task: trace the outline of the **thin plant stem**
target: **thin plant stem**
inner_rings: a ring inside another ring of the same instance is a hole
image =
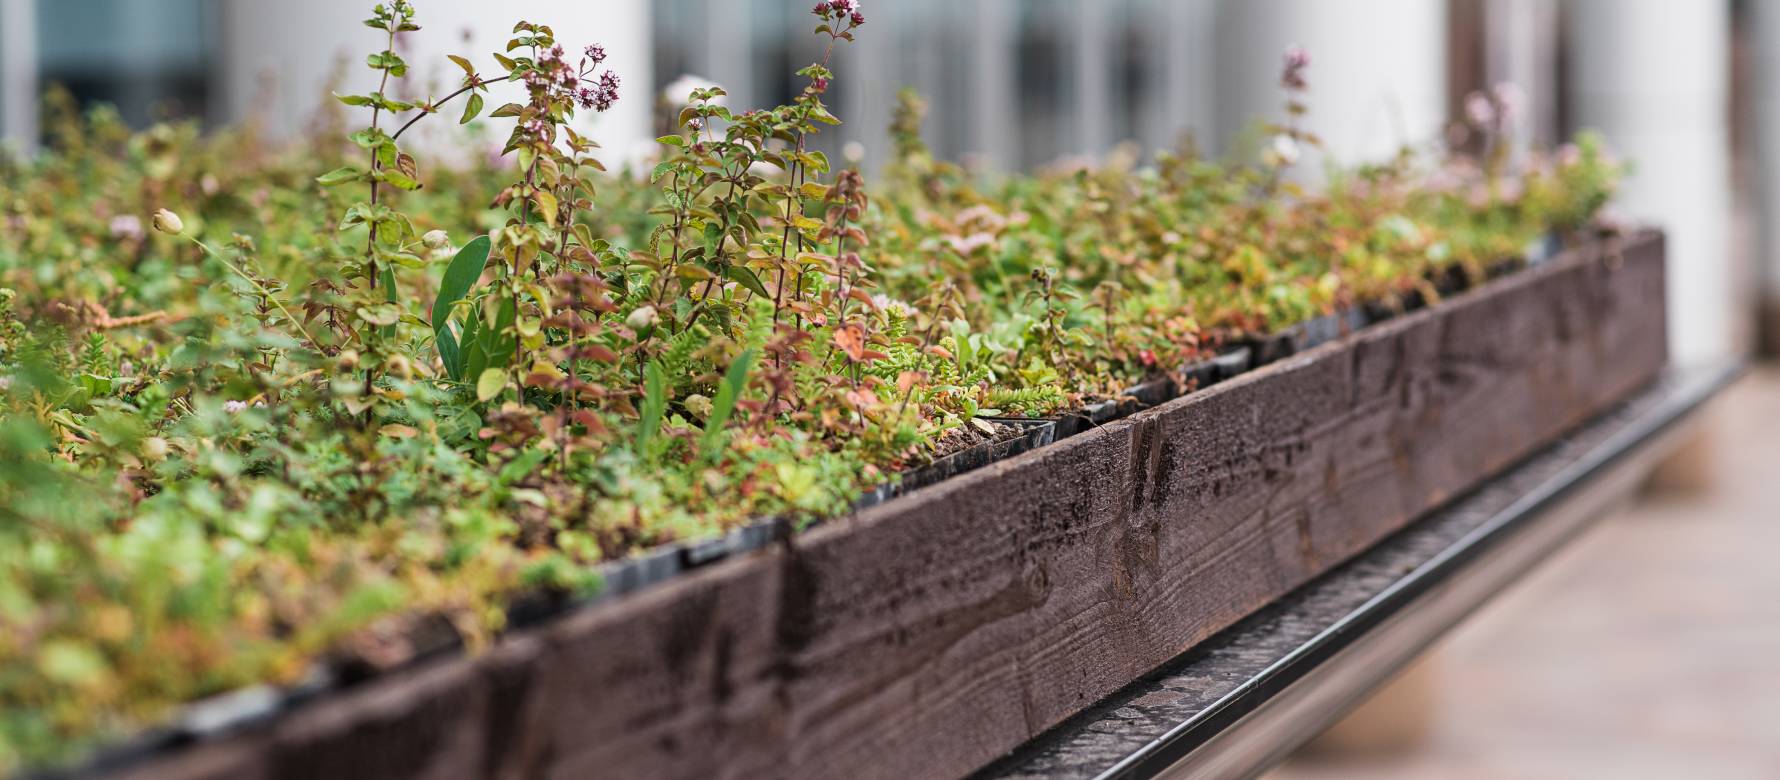
[[[194,236],[184,233],[180,234],[200,247],[203,251],[223,264],[232,272],[249,283],[263,296],[274,305],[311,344],[319,348],[320,344],[307,330],[301,320],[297,319],[273,293],[257,280],[232,263],[225,257]]]

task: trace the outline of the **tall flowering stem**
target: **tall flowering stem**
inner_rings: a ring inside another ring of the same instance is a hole
[[[1524,95],[1516,84],[1504,82],[1487,89],[1473,92],[1467,96],[1464,106],[1464,120],[1470,131],[1480,137],[1482,146],[1481,156],[1489,199],[1493,202],[1500,199],[1502,178],[1508,166],[1513,151],[1510,134],[1525,101]]]
[[[372,358],[383,358],[384,342],[392,337],[401,314],[393,269],[398,265],[419,266],[423,262],[408,249],[417,241],[411,224],[405,216],[380,201],[383,184],[409,191],[421,188],[415,158],[403,152],[381,125],[385,112],[392,116],[414,109],[414,105],[388,96],[391,80],[405,77],[409,65],[394,51],[397,35],[421,29],[414,21],[414,5],[406,0],[377,4],[364,24],[384,32],[384,49],[367,56],[366,65],[379,74],[378,89],[368,94],[337,96],[345,105],[371,108],[370,125],[349,138],[369,155],[368,170],[347,166],[318,178],[325,187],[357,182],[368,184],[368,200],[349,207],[339,227],[342,231],[364,226],[369,230],[363,258],[343,264],[342,273],[347,280],[362,279],[366,290],[385,289],[381,298],[373,294],[347,308],[362,325],[350,329]],[[374,367],[382,361],[374,359],[364,373],[362,398],[354,403],[363,407],[367,425],[371,420],[371,407],[375,399]]]
[[[490,355],[484,373],[509,369],[520,388],[539,385],[540,372],[525,364],[527,354],[536,353],[552,339],[545,326],[550,316],[548,293],[538,284],[549,272],[570,273],[596,271],[606,247],[585,230],[576,230],[574,214],[592,207],[593,188],[582,169],[604,170],[590,152],[598,146],[569,127],[578,110],[606,111],[619,99],[620,77],[613,71],[601,69],[608,56],[602,45],[588,45],[574,58],[564,49],[549,26],[522,21],[514,27],[514,37],[496,58],[511,80],[524,84],[528,102],[503,104],[489,116],[513,119],[513,128],[501,153],[515,155],[521,176],[497,195],[493,205],[511,211],[507,223],[493,234],[493,256],[500,259],[499,302],[492,327],[501,333],[500,348]],[[571,285],[578,291],[591,292],[587,284],[578,280]],[[575,331],[566,336],[572,344],[582,333]],[[496,387],[492,381],[481,380],[480,388]],[[579,391],[571,381],[567,392],[575,396]]]
[[[774,303],[774,322],[778,323],[783,305],[783,290],[790,257],[792,232],[796,231],[797,260],[793,300],[802,302],[805,267],[801,259],[805,248],[804,230],[795,223],[802,213],[794,214],[806,193],[803,185],[811,162],[826,170],[826,159],[811,157],[805,149],[809,134],[820,131],[817,123],[839,123],[821,102],[834,76],[829,67],[837,42],[854,40],[854,33],[865,21],[858,0],[830,0],[815,6],[811,12],[821,20],[815,32],[828,38],[820,61],[800,71],[809,81],[802,93],[795,99],[787,118],[786,129],[795,137],[795,152],[790,156],[789,185],[785,194],[784,224],[781,238]],[[803,312],[796,313],[799,330],[802,326]]]
[[[1300,156],[1302,147],[1320,145],[1319,138],[1302,127],[1302,120],[1309,111],[1305,100],[1310,86],[1305,75],[1311,62],[1309,53],[1301,47],[1291,46],[1282,54],[1280,85],[1285,94],[1285,118],[1281,123],[1270,127],[1272,139],[1263,154],[1264,160],[1272,171],[1267,188],[1267,196],[1274,194],[1282,172],[1296,163]]]

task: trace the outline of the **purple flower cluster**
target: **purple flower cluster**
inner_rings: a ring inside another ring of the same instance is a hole
[[[608,110],[618,99],[620,78],[615,72],[607,70],[599,74],[595,87],[582,87],[576,93],[576,100],[582,109],[590,109],[602,112]]]
[[[837,22],[844,21],[854,27],[862,25],[865,21],[861,11],[859,0],[828,0],[818,4],[813,8],[812,13],[822,19]]]
[[[1308,84],[1304,77],[1304,73],[1310,63],[1310,56],[1304,48],[1295,45],[1287,48],[1283,55],[1283,63],[1280,82],[1283,87],[1289,90],[1301,91],[1308,88]]]
[[[1464,107],[1465,117],[1474,128],[1497,134],[1517,122],[1524,108],[1525,94],[1518,86],[1509,82],[1499,83],[1487,90],[1474,91],[1467,96]]]
[[[607,111],[619,98],[620,77],[610,70],[599,72],[591,84],[586,83],[597,67],[608,58],[607,50],[601,44],[590,44],[583,49],[583,58],[577,67],[568,64],[564,48],[557,44],[540,56],[536,69],[526,72],[523,78],[526,85],[542,93],[554,92],[567,97],[584,110]]]

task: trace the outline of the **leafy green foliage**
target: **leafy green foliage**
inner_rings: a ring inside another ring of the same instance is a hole
[[[460,249],[447,268],[440,283],[438,294],[430,310],[429,318],[433,328],[436,345],[442,363],[450,379],[460,380],[465,376],[466,367],[459,341],[450,330],[450,321],[455,305],[466,297],[485,270],[491,245],[489,238],[481,235]]]

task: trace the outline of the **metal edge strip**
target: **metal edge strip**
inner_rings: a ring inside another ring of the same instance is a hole
[[[1475,560],[1510,540],[1517,533],[1629,460],[1638,448],[1673,430],[1744,371],[1741,362],[1729,361],[1683,372],[1685,379],[1662,404],[1634,421],[1442,551],[1189,720],[1178,725],[1098,775],[1102,780],[1200,774],[1184,763],[1196,751],[1220,739],[1299,681],[1304,680],[1421,598],[1448,584]],[[1415,649],[1424,647],[1493,593],[1487,592],[1448,623],[1435,628]],[[1228,774],[1238,777],[1261,769],[1290,750],[1295,744],[1271,751],[1250,769]],[[1377,674],[1379,683],[1396,670],[1394,666]],[[1552,550],[1546,548],[1527,562],[1528,566]],[[1354,704],[1367,692],[1363,689],[1346,703]],[[1203,770],[1217,771],[1212,764],[1204,764]],[[1579,521],[1570,532],[1587,525]]]

